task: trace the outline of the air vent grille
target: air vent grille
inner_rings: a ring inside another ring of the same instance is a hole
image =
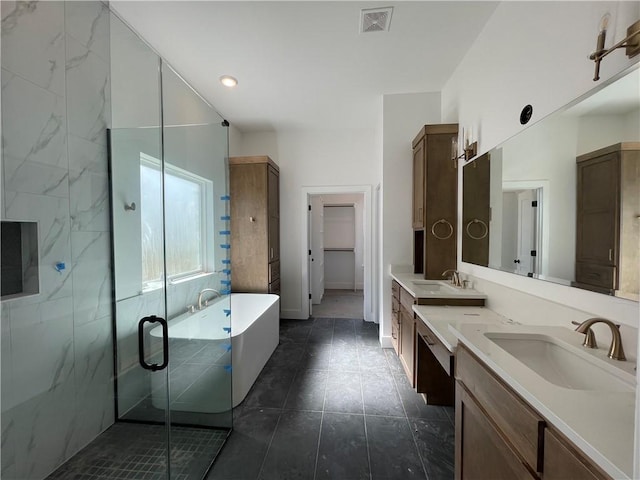
[[[361,10],[361,20],[360,33],[388,31],[392,15],[393,7],[385,7],[387,8],[365,9]]]

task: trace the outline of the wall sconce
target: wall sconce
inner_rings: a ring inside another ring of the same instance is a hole
[[[464,145],[462,153],[459,156],[458,151],[458,137],[452,137],[451,152],[451,159],[455,164],[458,160],[464,158],[466,162],[472,158],[477,155],[477,141],[470,143],[468,136],[464,136],[464,129],[463,131]]]
[[[597,41],[596,51],[591,54],[589,58],[595,61],[595,72],[593,80],[596,81],[600,79],[599,75],[600,63],[604,57],[616,49],[624,47],[626,55],[631,58],[640,53],[640,19],[627,28],[627,36],[625,38],[608,49],[604,48],[606,37],[606,33],[610,17],[608,13],[602,17],[600,24],[600,28]]]

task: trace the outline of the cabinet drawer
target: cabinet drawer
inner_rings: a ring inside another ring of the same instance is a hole
[[[405,290],[402,288],[400,288],[400,302],[413,317],[413,312],[412,307],[415,302],[415,301],[414,297]]]
[[[280,279],[280,262],[276,261],[274,262],[269,263],[269,283],[271,283],[275,281]]]
[[[542,446],[545,423],[543,419],[517,397],[474,357],[463,345],[459,343],[456,353],[456,378],[461,381],[482,407],[494,420],[497,426],[511,442],[527,463],[536,471],[542,471]]]
[[[280,281],[279,279],[275,281],[270,283],[268,289],[269,293],[274,294],[280,295]]]
[[[576,282],[591,285],[597,286],[609,289],[616,289],[615,280],[615,267],[580,262],[576,262]]]
[[[393,279],[391,288],[392,292],[392,297],[396,299],[397,300],[399,300],[400,294],[400,288],[401,288],[398,282],[394,280]]]
[[[452,377],[454,376],[454,356],[438,339],[432,331],[418,318],[416,321],[417,333],[421,339],[426,344],[429,349],[448,375]]]

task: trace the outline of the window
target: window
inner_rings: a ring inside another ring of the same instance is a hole
[[[192,173],[169,164],[165,164],[164,186],[165,200],[165,214],[164,225],[165,245],[163,245],[162,188],[162,174],[160,162],[154,158],[141,154],[140,173],[141,194],[142,276],[143,288],[148,289],[160,286],[163,279],[163,247],[166,252],[167,280],[174,280],[204,273],[207,269],[207,251],[206,246],[208,237],[207,218],[212,218],[213,199],[213,186],[212,182]]]

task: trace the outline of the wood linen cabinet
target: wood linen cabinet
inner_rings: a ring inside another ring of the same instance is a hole
[[[422,273],[426,279],[441,279],[443,271],[457,268],[457,238],[456,234],[457,214],[457,187],[458,183],[457,160],[452,159],[452,141],[457,141],[458,124],[440,124],[438,125],[425,125],[412,142],[413,154],[413,193],[412,224],[414,231],[414,273]]]
[[[279,221],[279,167],[269,156],[244,156],[229,158],[229,178],[231,229],[231,292],[269,293],[280,294]]]

